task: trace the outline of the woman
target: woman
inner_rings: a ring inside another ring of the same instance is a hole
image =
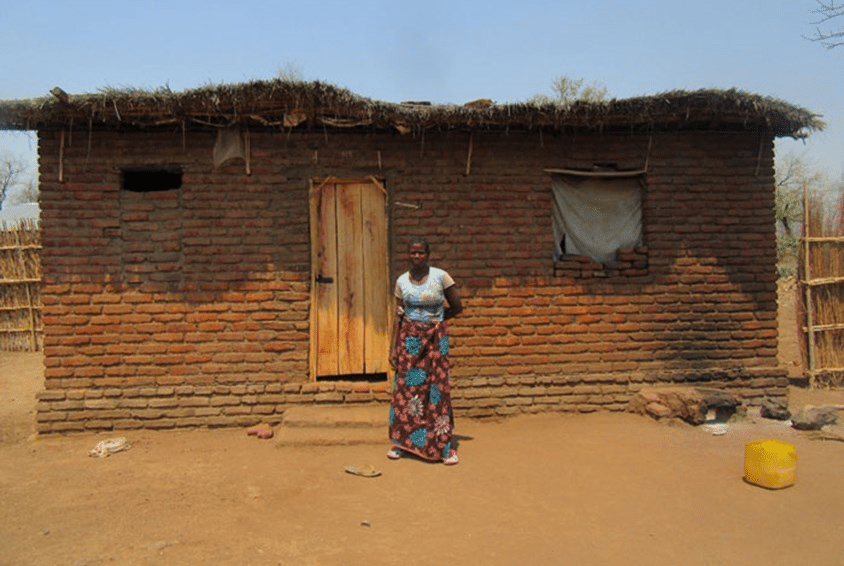
[[[463,311],[453,278],[443,270],[429,266],[429,245],[424,238],[410,240],[408,250],[411,268],[397,279],[395,290],[396,302],[396,320],[394,324],[390,362],[396,373],[389,418],[389,436],[394,445],[386,455],[391,459],[399,459],[405,451],[430,461],[441,461],[448,465],[458,464],[458,455],[452,444],[452,437],[454,422],[451,408],[448,354],[449,340],[445,320],[452,318]]]

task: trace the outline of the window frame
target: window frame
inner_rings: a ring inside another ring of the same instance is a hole
[[[597,164],[592,170],[585,170],[565,168],[553,169],[544,169],[545,173],[555,176],[565,176],[583,178],[612,179],[637,178],[641,191],[640,196],[642,209],[641,220],[640,245],[619,246],[616,250],[614,260],[607,262],[601,262],[587,255],[567,254],[563,248],[561,255],[556,252],[559,242],[554,242],[554,255],[553,271],[555,277],[567,277],[576,279],[618,277],[631,278],[649,276],[648,248],[645,239],[645,217],[644,204],[647,187],[646,178],[647,170],[618,170],[613,167],[603,168]]]

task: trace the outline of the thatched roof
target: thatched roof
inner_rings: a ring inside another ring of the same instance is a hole
[[[181,92],[168,90],[106,89],[94,94],[67,95],[59,89],[53,89],[54,95],[36,99],[0,101],[0,130],[141,130],[174,129],[191,130],[242,125],[251,129],[334,128],[363,128],[372,130],[479,129],[499,130],[514,129],[632,131],[687,130],[766,131],[778,136],[804,137],[809,131],[822,129],[824,124],[815,113],[780,100],[735,90],[672,91],[656,95],[600,102],[494,104],[489,101],[466,105],[411,103],[389,103],[358,96],[345,89],[324,83],[281,80],[269,80],[230,85],[210,85]]]

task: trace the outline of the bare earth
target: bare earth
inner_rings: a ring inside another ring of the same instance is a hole
[[[407,459],[387,461],[386,445],[286,448],[247,436],[243,430],[128,432],[131,449],[99,460],[86,455],[97,443],[118,433],[33,438],[34,396],[42,384],[41,354],[0,353],[0,565],[332,565],[429,564],[445,560],[453,564],[699,565],[844,565],[844,442],[816,440],[781,423],[754,417],[729,425],[725,436],[715,436],[703,427],[663,424],[629,414],[541,415],[492,422],[458,419],[461,463],[454,468]],[[742,481],[745,442],[772,437],[798,446],[797,483],[792,487],[774,492]],[[791,390],[790,406],[844,402],[844,390]],[[362,478],[343,471],[348,464],[373,464],[384,473],[378,478]]]

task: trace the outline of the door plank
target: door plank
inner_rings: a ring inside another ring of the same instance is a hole
[[[337,375],[339,366],[339,353],[336,346],[339,338],[338,329],[337,246],[337,230],[335,185],[327,184],[321,188],[316,196],[317,246],[317,254],[314,278],[319,275],[333,279],[334,283],[324,283],[312,282],[316,287],[316,325],[317,329],[316,360],[316,376]]]
[[[362,187],[361,206],[363,239],[362,268],[364,276],[364,298],[365,306],[364,329],[364,363],[366,373],[386,373],[389,369],[389,350],[390,330],[389,326],[390,306],[390,289],[387,262],[387,236],[385,195],[380,186],[370,184]]]
[[[361,184],[337,184],[336,188],[337,192],[337,215],[338,303],[338,348],[339,352],[338,367],[339,374],[363,374],[365,369],[363,356],[365,339],[364,328],[364,276],[361,259],[362,245]]]

